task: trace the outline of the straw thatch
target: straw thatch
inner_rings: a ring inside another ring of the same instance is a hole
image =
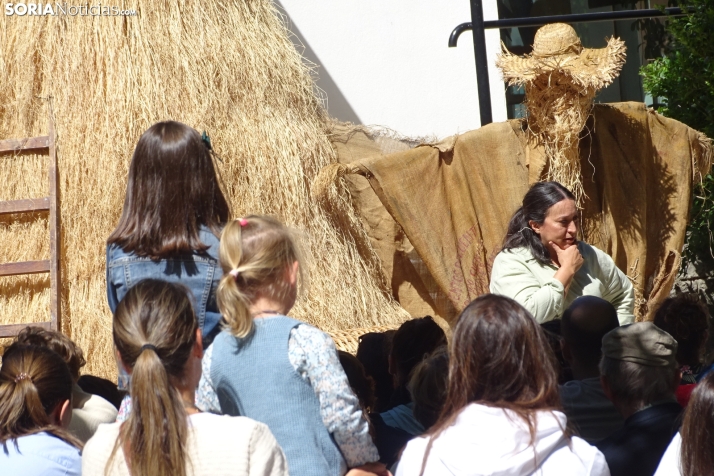
[[[115,374],[110,333],[111,319],[105,296],[105,240],[117,222],[122,208],[128,167],[133,148],[141,133],[157,120],[176,119],[208,132],[222,162],[217,162],[234,215],[270,213],[302,231],[309,258],[310,289],[294,310],[294,316],[328,330],[396,324],[409,317],[380,286],[381,275],[369,243],[348,203],[341,210],[341,222],[353,225],[348,233],[339,233],[310,197],[309,184],[320,169],[337,160],[326,134],[326,116],[315,91],[310,72],[291,42],[283,21],[269,0],[211,2],[138,0],[123,5],[140,13],[134,17],[5,16],[0,23],[0,69],[5,87],[0,91],[0,139],[46,134],[47,101],[52,100],[57,133],[60,186],[62,299],[63,309],[62,330],[81,345],[89,357],[86,371],[113,379]],[[45,321],[49,302],[46,277],[0,279],[0,322]],[[47,219],[20,222],[14,219],[0,222],[0,258],[3,262],[48,257]],[[47,195],[43,157],[4,158],[0,166],[0,200]]]

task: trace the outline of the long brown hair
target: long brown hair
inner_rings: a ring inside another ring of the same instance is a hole
[[[277,300],[282,300],[289,291],[285,278],[285,273],[294,262],[299,262],[300,283],[304,286],[306,277],[300,251],[290,230],[279,221],[269,216],[252,215],[231,222],[223,229],[219,252],[220,263],[224,273],[217,290],[217,303],[230,332],[237,337],[244,337],[252,331],[253,323],[249,309],[258,292],[265,294]]]
[[[8,440],[41,432],[49,433],[80,449],[83,445],[65,430],[51,421],[50,416],[55,409],[64,402],[71,399],[73,381],[67,365],[59,355],[47,348],[14,343],[5,350],[0,371],[0,443],[6,445]]]
[[[128,419],[121,427],[120,435],[107,465],[108,470],[119,446],[123,448],[132,476],[170,475],[183,476],[187,475],[187,414],[181,398],[173,384],[184,377],[185,367],[196,341],[197,322],[188,295],[188,290],[181,285],[148,278],[136,284],[119,303],[114,317],[113,339],[124,365],[131,369],[132,378],[130,390],[132,402],[132,410]]]
[[[140,138],[135,149],[129,171],[128,182],[123,211],[119,223],[108,239],[108,244],[116,244],[126,252],[154,259],[161,259],[180,254],[205,251],[208,247],[200,240],[199,233],[201,226],[208,227],[216,236],[220,235],[221,227],[228,221],[230,213],[228,204],[221,190],[212,159],[211,152],[196,130],[180,122],[168,121],[154,124]]]
[[[445,404],[437,422],[427,433],[430,437],[422,467],[423,471],[433,441],[452,424],[463,408],[472,403],[510,410],[527,424],[533,446],[536,435],[536,410],[557,410],[560,406],[555,359],[544,332],[529,313],[521,305],[507,297],[487,293],[472,301],[460,314],[454,331],[450,352],[448,389]]]
[[[680,457],[682,476],[710,476],[714,470],[714,373],[710,373],[697,384],[685,411],[681,432],[682,443]]]

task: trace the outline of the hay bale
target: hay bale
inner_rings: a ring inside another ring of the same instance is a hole
[[[174,119],[208,131],[221,161],[217,163],[234,216],[258,212],[274,215],[302,231],[309,256],[310,289],[294,309],[293,316],[332,332],[348,328],[399,324],[408,317],[383,286],[379,266],[364,231],[359,226],[346,233],[339,232],[310,197],[309,185],[320,169],[337,160],[326,133],[326,113],[316,93],[310,71],[295,50],[283,21],[269,0],[210,2],[161,2],[137,0],[125,6],[139,11],[137,17],[31,17],[5,16],[0,23],[0,70],[5,86],[0,92],[0,139],[46,134],[47,101],[52,101],[57,132],[60,190],[62,301],[62,330],[80,345],[88,355],[86,372],[112,379],[115,374],[105,282],[105,240],[118,221],[124,198],[128,167],[133,149],[141,133],[156,121]],[[49,309],[46,277],[0,279],[0,322],[44,321]],[[47,222],[43,219],[19,222],[12,217],[0,223],[0,259],[7,261],[48,257]],[[43,158],[13,157],[0,162],[0,200],[47,195],[46,180],[42,178]],[[354,223],[358,220],[350,207],[345,207],[343,220]]]

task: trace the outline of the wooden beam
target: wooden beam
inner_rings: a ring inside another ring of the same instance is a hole
[[[6,154],[22,152],[47,152],[50,142],[49,136],[38,136],[40,137],[35,137],[19,139],[9,139],[0,141],[0,154]]]
[[[49,208],[50,260],[49,264],[50,278],[50,307],[51,325],[53,330],[60,331],[61,307],[60,262],[60,223],[58,197],[59,193],[56,147],[56,135],[53,114],[52,101],[49,101],[48,134],[48,142],[49,164],[48,172],[49,184],[49,199],[50,201]]]
[[[45,273],[50,271],[50,260],[42,260],[40,261],[32,261],[9,263],[0,264],[0,276],[9,276],[27,274]]]
[[[23,329],[29,326],[36,326],[41,327],[47,330],[51,330],[51,322],[36,322],[34,323],[24,323],[16,324],[0,325],[0,338],[8,338],[17,336]]]
[[[42,211],[50,211],[50,197],[43,197],[43,198],[6,201],[0,201],[0,215],[16,213]]]

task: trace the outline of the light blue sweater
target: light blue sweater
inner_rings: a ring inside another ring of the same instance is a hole
[[[298,476],[342,476],[346,471],[346,464],[336,444],[324,424],[320,414],[320,404],[313,388],[294,369],[288,358],[288,342],[291,329],[302,323],[283,316],[266,319],[256,319],[253,333],[245,338],[237,338],[226,332],[222,332],[214,339],[210,375],[218,397],[222,413],[235,416],[242,415],[266,424],[285,453],[290,474]]]

